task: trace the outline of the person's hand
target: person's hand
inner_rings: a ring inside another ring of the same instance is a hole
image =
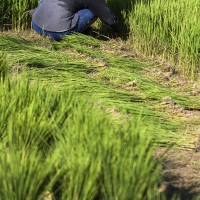
[[[113,32],[113,39],[116,39],[120,37],[120,36],[119,32]]]

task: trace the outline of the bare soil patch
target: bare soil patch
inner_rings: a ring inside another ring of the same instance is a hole
[[[192,150],[189,151],[185,150],[171,149],[170,151],[163,156],[163,166],[164,180],[161,186],[161,190],[165,192],[167,195],[167,199],[171,199],[173,194],[176,193],[180,196],[181,200],[190,200],[200,195],[200,164],[199,160],[200,156],[200,152],[196,152]],[[156,154],[156,157],[159,157],[167,150],[163,148],[162,149],[158,149],[155,154]]]

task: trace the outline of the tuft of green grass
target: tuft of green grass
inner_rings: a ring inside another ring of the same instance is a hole
[[[40,153],[36,151],[33,151],[28,154],[25,151],[17,150],[11,147],[5,148],[0,148],[0,177],[1,175],[0,184],[1,185],[0,192],[0,200],[7,200],[11,199],[16,200],[38,200],[43,198],[45,192],[49,190],[49,182],[48,178],[51,173],[52,169],[52,163],[45,161]],[[2,146],[2,140],[1,143]]]
[[[38,0],[24,0],[26,1],[20,0],[3,0],[0,7],[0,13],[2,13],[0,20],[0,29],[1,31],[13,29],[11,30],[24,30],[31,27],[30,19],[31,19],[29,15],[29,11],[37,6],[38,2]]]
[[[92,95],[86,97],[78,93],[73,93],[66,87],[62,91],[58,91],[46,86],[42,86],[39,82],[31,81],[27,75],[23,74],[14,79],[8,76],[5,81],[0,83],[0,135],[1,139],[0,144],[0,182],[1,186],[0,193],[0,198],[5,200],[10,199],[16,200],[31,199],[42,199],[46,192],[51,191],[56,198],[63,199],[94,199],[101,196],[105,199],[121,199],[134,196],[137,200],[146,199],[157,198],[157,185],[160,180],[160,165],[159,161],[153,159],[153,147],[145,129],[140,119],[131,123],[125,123],[121,126],[111,119],[104,109],[99,107],[95,102]]]
[[[141,50],[147,55],[158,55],[176,65],[180,67],[181,66],[182,71],[193,79],[199,79],[199,74],[200,58],[199,54],[200,46],[200,31],[199,8],[200,4],[198,0],[162,1],[163,0],[147,1],[141,0],[135,5],[134,9],[130,11],[129,15],[130,37],[133,43]]]

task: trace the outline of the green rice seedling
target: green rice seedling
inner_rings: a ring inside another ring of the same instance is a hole
[[[38,3],[38,0],[24,0],[26,1],[20,0],[4,0],[2,4],[1,5],[0,10],[2,14],[2,16],[0,20],[0,29],[2,30],[6,30],[10,29],[15,30],[23,30],[29,28],[30,28],[31,23],[30,22],[30,18],[28,12],[32,9],[36,7]]]
[[[181,65],[182,69],[185,74],[190,74],[191,78],[198,78],[200,62],[199,58],[200,36],[199,38],[200,29],[199,10],[200,2],[196,0],[188,1],[190,0],[173,1],[169,1],[157,0],[155,1],[148,1],[148,3],[145,1],[140,1],[130,13],[129,18],[130,32],[132,40],[137,47],[141,49],[144,53],[154,55],[159,55],[177,65]]]
[[[102,162],[103,177],[102,180],[102,191],[104,199],[139,199],[157,199],[157,184],[159,181],[159,167],[158,163],[152,160],[152,148],[150,142],[143,134],[143,129],[138,128],[142,126],[138,124],[133,122],[133,124],[129,127],[123,128],[117,132],[117,137],[114,142],[106,140],[104,144],[105,154],[103,157],[105,158]]]
[[[57,157],[56,168],[59,172],[60,168],[60,178],[54,188],[55,195],[62,199],[86,199],[91,200],[96,198],[105,199],[148,199],[157,198],[157,185],[159,181],[159,163],[152,158],[153,149],[150,143],[151,140],[146,138],[143,128],[138,124],[133,122],[131,126],[124,124],[123,127],[117,126],[110,120],[106,119],[105,114],[97,113],[95,107],[90,108],[86,105],[79,105],[74,110],[73,114],[68,121],[68,128],[64,131],[62,135],[57,135],[57,140],[56,144],[58,151],[56,151],[54,157]],[[72,125],[76,122],[76,126]]]
[[[95,153],[94,151],[92,156],[92,152],[87,152],[87,145],[92,145],[92,140],[90,144],[83,140],[81,142],[72,138],[69,134],[67,139],[63,138],[58,144],[57,151],[54,155],[57,159],[55,170],[58,172],[58,178],[56,184],[52,188],[54,195],[57,199],[63,199],[61,200],[70,199],[77,199],[94,200],[98,192],[99,186],[99,182],[98,184],[100,173],[100,162],[99,158],[92,157]],[[74,138],[81,136],[74,133]],[[71,144],[69,144],[69,140],[73,140]],[[88,147],[92,150],[94,148],[91,146]],[[97,132],[93,133],[98,137],[95,133]]]
[[[47,190],[48,192],[50,182],[48,179],[52,169],[53,163],[48,162],[47,164],[40,152],[33,151],[29,154],[23,151],[17,151],[11,147],[7,148],[0,149],[0,178],[1,176],[0,183],[1,187],[0,188],[0,200],[10,200],[8,199],[16,200],[41,200]]]
[[[0,52],[0,79],[5,80],[5,77],[9,74],[10,68],[9,64],[8,64],[6,59],[5,52],[4,54],[1,50]]]
[[[58,179],[57,183],[53,188],[55,195],[60,197],[60,199],[83,199],[87,200],[91,199],[95,199],[99,189],[99,180],[101,172],[101,159],[98,152],[101,150],[98,145],[103,135],[109,131],[108,123],[109,125],[108,115],[99,109],[96,105],[92,104],[86,99],[78,99],[82,101],[74,107],[73,110],[67,121],[67,127],[63,130],[62,134],[56,135],[55,134],[57,151],[56,150],[54,156],[57,160],[56,170],[60,170],[60,179]]]
[[[26,77],[22,76],[23,77],[16,81],[12,80],[8,77],[4,84],[1,84],[0,89],[0,96],[1,100],[0,109],[0,128],[1,126],[0,135],[4,138],[4,142],[9,146],[13,146],[14,145],[16,149],[25,149],[29,151],[33,149],[48,150],[53,142],[53,136],[52,138],[54,132],[59,133],[60,126],[64,126],[65,120],[68,114],[69,109],[71,109],[71,97],[70,93],[55,93],[53,90],[41,87],[38,83],[32,83]]]

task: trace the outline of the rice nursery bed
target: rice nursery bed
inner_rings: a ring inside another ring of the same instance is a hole
[[[161,161],[154,158],[154,152],[156,147],[172,147],[180,149],[195,150],[199,124],[199,96],[183,91],[178,92],[176,87],[172,88],[156,80],[155,76],[149,76],[147,72],[147,63],[141,60],[129,58],[128,52],[117,51],[119,45],[112,41],[103,41],[83,35],[73,35],[60,42],[55,42],[36,36],[32,31],[16,33],[3,33],[0,37],[1,64],[0,113],[1,140],[0,147],[0,163],[1,183],[4,187],[0,191],[0,199],[43,199],[48,192],[57,199],[133,199],[165,199],[165,193],[158,188],[162,182]]]
[[[65,38],[60,42],[54,42],[39,36],[31,30],[31,19],[27,12],[37,6],[39,0],[4,0],[0,7],[0,55],[0,200],[124,200],[176,200],[200,200],[200,193],[200,85],[199,67],[200,63],[200,25],[199,14],[200,2],[196,0],[165,1],[161,0],[106,0],[110,7],[120,20],[122,28],[121,39],[115,40],[109,39],[106,35],[110,34],[107,28],[99,21],[94,24],[93,28],[97,29],[93,37],[77,34]]]

